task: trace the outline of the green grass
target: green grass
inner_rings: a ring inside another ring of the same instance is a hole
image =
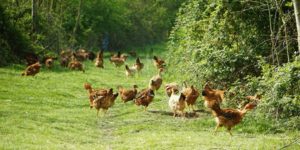
[[[94,67],[93,63],[89,61],[85,62],[86,73],[61,68],[57,65],[53,70],[42,68],[40,73],[33,77],[22,77],[20,75],[25,66],[13,65],[4,68],[0,68],[0,149],[273,149],[277,149],[292,142],[297,138],[300,132],[286,132],[278,134],[270,134],[267,130],[272,122],[261,123],[255,119],[255,111],[248,114],[245,118],[243,122],[233,129],[234,136],[230,138],[229,134],[222,129],[215,135],[212,132],[215,126],[213,117],[208,113],[204,111],[200,111],[194,116],[183,119],[181,118],[173,118],[167,103],[167,98],[162,88],[156,93],[154,101],[149,107],[147,112],[144,112],[142,107],[138,107],[131,102],[125,104],[118,98],[114,106],[108,110],[107,114],[96,117],[96,110],[89,108],[88,95],[82,85],[86,82],[92,83],[93,87],[106,88],[111,87],[115,89],[119,85],[126,87],[130,87],[134,84],[138,85],[140,89],[147,87],[148,81],[156,72],[149,54],[146,50],[144,55],[142,55],[142,60],[146,66],[142,73],[132,78],[125,78],[124,67],[116,68],[105,59],[105,68],[101,69]],[[287,149],[300,149],[299,142],[287,147]],[[203,101],[200,97],[198,100],[198,108],[202,108]],[[133,65],[134,59],[130,58],[126,63]],[[164,78],[164,83],[171,82],[168,78]]]

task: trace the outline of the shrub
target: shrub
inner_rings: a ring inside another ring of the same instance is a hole
[[[292,62],[276,68],[270,65],[264,64],[263,69],[263,74],[260,80],[260,87],[264,90],[263,99],[261,103],[260,111],[270,117],[274,117],[278,119],[284,118],[288,118],[298,116],[300,113],[300,84],[300,61],[296,59],[296,60]]]

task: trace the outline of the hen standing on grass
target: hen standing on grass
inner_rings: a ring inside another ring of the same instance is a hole
[[[100,95],[95,96],[93,103],[93,105],[97,110],[97,117],[99,114],[99,110],[102,109],[105,114],[109,108],[113,106],[116,98],[117,98],[118,94],[119,93],[114,93],[113,95],[113,91],[111,88],[108,93],[105,95],[100,96]]]
[[[119,67],[123,65],[126,60],[127,56],[123,55],[119,56],[121,57],[111,57],[110,60],[111,64],[112,63],[117,67]]]
[[[169,106],[170,108],[173,112],[173,117],[176,117],[177,114],[180,114],[183,118],[185,115],[185,114],[184,110],[186,105],[184,104],[186,103],[185,100],[186,98],[183,93],[177,94],[176,95],[174,90],[173,89],[170,97],[169,100]]]
[[[119,93],[122,101],[125,103],[132,100],[136,97],[137,91],[137,87],[138,89],[137,85],[133,85],[133,89],[126,89],[120,86],[118,88]]]
[[[193,85],[189,87],[188,88],[185,82],[184,85],[185,83],[185,87],[182,91],[183,95],[185,96],[185,100],[189,108],[192,108],[193,111],[195,111],[194,104],[195,106],[196,101],[200,94],[199,93],[197,89],[196,88],[195,89]]]
[[[79,61],[76,59],[76,56],[74,52],[73,55],[70,62],[69,61],[68,67],[73,70],[77,69],[83,72],[84,74],[85,71],[83,67],[83,64]]]
[[[87,91],[88,89],[90,104],[90,108],[93,108],[93,102],[95,98],[95,97],[100,96],[102,96],[109,92],[110,89],[93,89],[91,85],[92,84],[86,83],[85,82],[84,87]]]
[[[131,77],[134,76],[134,75],[136,71],[134,68],[129,68],[128,65],[125,65],[125,73],[127,77]]]
[[[221,104],[224,99],[224,92],[226,91],[211,89],[208,84],[209,83],[206,83],[203,92],[202,90],[202,94],[204,97],[204,101],[205,99],[204,103],[207,108],[211,108],[212,106],[215,102],[219,104]]]
[[[158,56],[153,56],[154,64],[157,68],[158,69],[163,69],[165,65],[165,61],[160,58],[156,57]]]
[[[152,102],[155,95],[154,92],[155,91],[149,88],[145,89],[144,89],[140,91],[137,95],[135,99],[135,104],[138,106],[142,105],[143,107],[144,105],[144,110],[145,112],[147,108],[151,102]]]
[[[51,69],[52,68],[54,64],[54,60],[58,59],[55,57],[47,56],[43,59],[42,63],[43,62],[48,69]]]
[[[220,108],[220,102],[221,96],[220,98],[220,93],[213,91],[205,86],[205,88],[202,92],[202,96],[204,96],[206,107],[210,108],[217,124],[215,129],[215,133],[216,132],[218,128],[223,126],[227,129],[230,134],[231,135],[232,135],[231,130],[234,126],[241,122],[244,116],[247,112],[248,111],[253,109],[257,106],[256,105],[255,103],[249,103],[241,110],[233,109],[227,108],[229,109],[224,109]]]
[[[100,68],[104,68],[103,63],[104,65],[103,56],[103,50],[100,50],[102,51],[98,52],[95,62],[95,66]]]
[[[141,63],[140,59],[138,58],[137,57],[136,62],[133,66],[132,68],[133,68],[139,72],[143,69],[144,65],[145,64]]]
[[[158,74],[154,76],[150,79],[149,86],[150,89],[154,90],[158,90],[162,84],[163,78],[162,80],[161,74],[163,70],[164,69],[160,68]]]
[[[39,73],[41,65],[39,62],[37,62],[27,67],[23,73],[20,75],[25,76],[34,76],[38,73]]]
[[[257,105],[253,103],[249,103],[241,110],[233,109],[227,108],[229,109],[221,109],[219,105],[219,104],[216,103],[212,105],[212,112],[215,118],[217,124],[215,129],[215,133],[216,132],[218,128],[223,126],[228,129],[227,130],[232,137],[231,129],[236,125],[241,122],[244,116],[248,111],[253,109]]]

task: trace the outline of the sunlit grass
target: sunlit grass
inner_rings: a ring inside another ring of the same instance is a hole
[[[298,136],[298,130],[293,133],[288,132],[279,134],[265,134],[268,127],[268,122],[264,123],[255,121],[255,111],[246,116],[245,120],[233,130],[234,137],[230,137],[222,128],[215,136],[212,132],[215,125],[214,120],[210,113],[201,109],[196,116],[183,119],[181,118],[173,118],[171,113],[167,104],[167,98],[162,87],[156,94],[154,101],[149,107],[147,112],[143,112],[143,108],[135,106],[131,101],[125,104],[118,98],[114,106],[106,113],[97,118],[95,110],[89,108],[87,92],[83,87],[84,82],[90,82],[95,88],[99,87],[104,88],[112,87],[116,91],[116,86],[132,87],[133,84],[137,84],[140,89],[147,87],[148,81],[156,72],[149,54],[145,53],[142,57],[142,60],[145,64],[145,68],[142,73],[132,78],[125,77],[124,66],[116,68],[105,59],[104,69],[95,68],[93,63],[88,61],[84,62],[86,73],[61,68],[57,65],[53,70],[49,70],[42,68],[41,72],[34,77],[22,77],[20,74],[25,66],[17,65],[13,65],[0,69],[0,149],[214,149],[276,149],[288,144]],[[296,143],[287,148],[294,149],[300,148],[299,144]],[[126,63],[130,65],[134,64],[134,59],[130,58]],[[202,98],[198,99],[198,107],[202,109]],[[165,78],[163,83],[172,82]]]

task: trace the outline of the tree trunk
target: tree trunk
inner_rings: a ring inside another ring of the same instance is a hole
[[[287,21],[286,17],[287,19],[286,13],[285,15],[282,8],[278,3],[278,1],[274,1],[276,2],[276,7],[277,11],[279,14],[279,19],[280,17],[283,24],[280,28],[279,29],[279,34],[281,31],[282,26],[283,26],[284,30],[283,28],[284,35],[285,45],[287,57],[287,61],[290,62],[289,53],[289,44],[288,40],[289,36],[288,38],[287,26],[286,19]]]
[[[37,17],[37,0],[32,0],[32,14],[31,12],[32,18],[32,33],[38,32],[37,31],[37,20],[38,22]]]
[[[59,20],[59,27],[62,31],[63,17],[64,17],[63,12],[63,0],[58,0],[56,5],[57,5],[58,10],[57,11],[60,17]],[[59,34],[59,32],[57,37],[58,39],[58,43],[57,54],[59,54],[60,49],[61,51],[62,45],[62,41],[63,37],[62,39],[62,34]]]
[[[79,7],[78,8],[78,12],[75,25],[73,31],[74,36],[76,32],[80,21],[81,8],[82,4],[82,0],[80,0]]]
[[[73,36],[71,37],[71,41],[70,41],[73,48],[76,42],[76,36],[75,38],[76,34],[79,24],[80,20],[81,8],[82,4],[82,0],[80,0],[78,10],[78,12],[75,25],[73,29]]]
[[[300,1],[298,0],[293,0],[294,9],[296,21],[297,31],[298,35],[297,33],[298,37],[297,35],[298,46],[298,50],[300,54]]]
[[[271,10],[270,5],[268,2],[268,7],[269,21],[270,35],[271,45],[272,43],[271,51],[272,61],[272,65],[275,65],[275,43],[274,39],[275,41],[274,34],[272,25]]]

